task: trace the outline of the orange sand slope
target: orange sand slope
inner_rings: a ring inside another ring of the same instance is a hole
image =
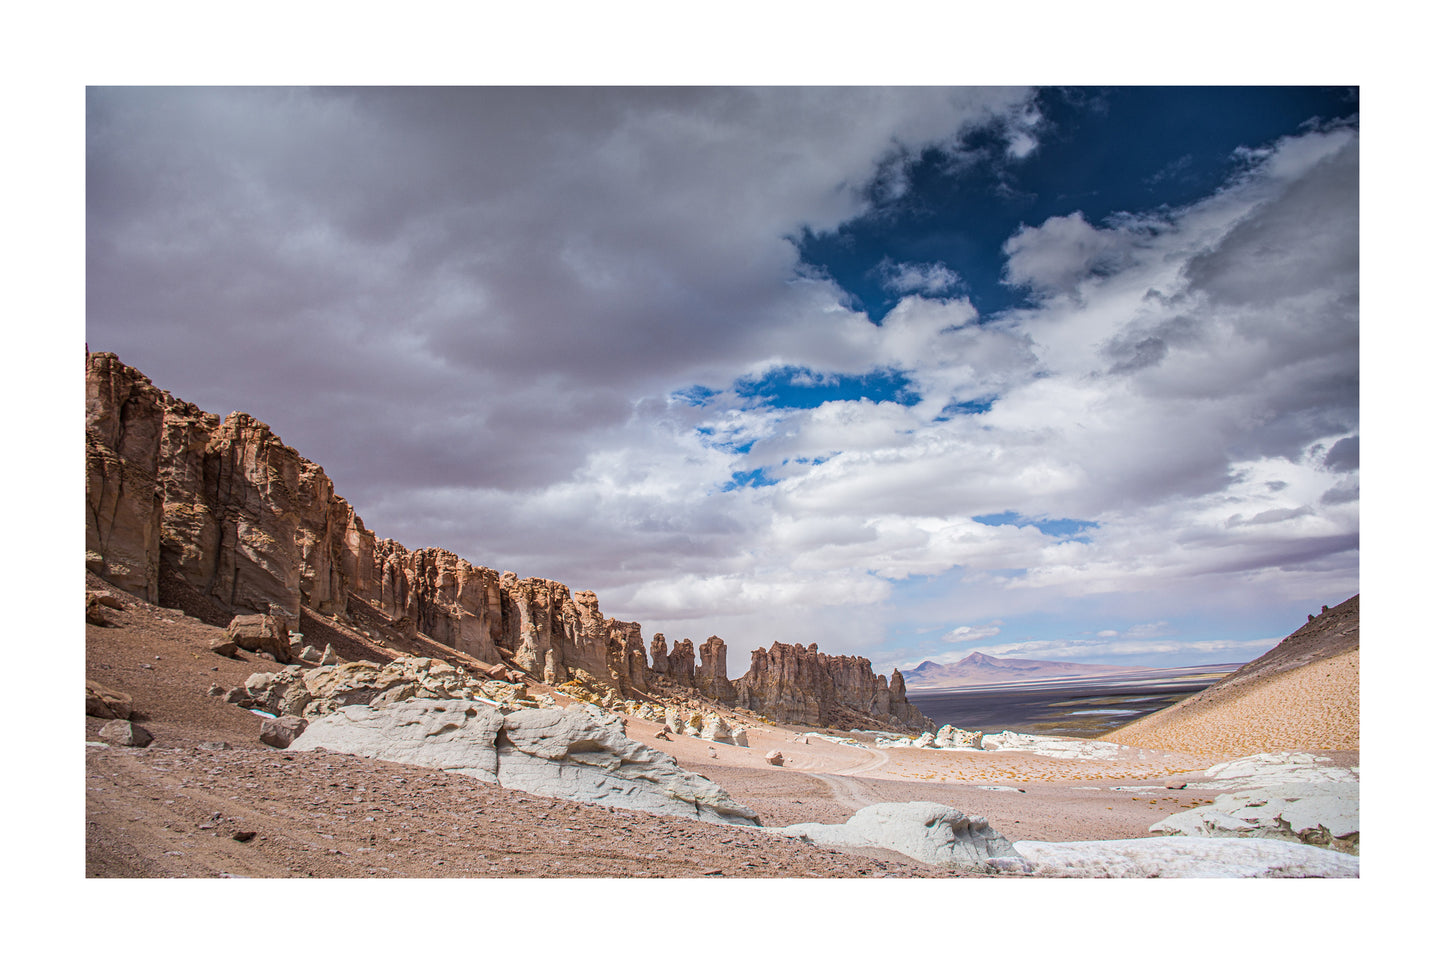
[[[1203,754],[1239,756],[1294,749],[1359,751],[1359,617],[1357,596],[1312,620],[1273,650],[1208,689],[1172,707],[1110,732],[1103,739],[1130,746],[1166,749]]]

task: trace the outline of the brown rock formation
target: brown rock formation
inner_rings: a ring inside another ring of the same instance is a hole
[[[241,412],[221,418],[173,397],[107,352],[87,356],[86,491],[87,568],[112,584],[148,600],[179,608],[221,626],[237,615],[269,615],[294,628],[304,607],[324,615],[344,615],[352,595],[378,609],[402,634],[417,633],[493,665],[505,661],[553,685],[574,678],[630,695],[648,692],[648,659],[639,624],[604,617],[593,592],[573,593],[561,583],[478,567],[441,548],[409,549],[397,542],[377,539],[318,466],[283,444],[267,425]],[[735,701],[785,722],[921,727],[928,723],[906,699],[902,677],[874,677],[866,658],[819,656],[816,648],[780,646],[754,653],[752,670],[734,686],[726,677],[726,646],[717,636],[702,644],[700,673],[690,639],[669,651],[661,633],[651,641],[652,672],[675,685],[725,703]]]
[[[521,669],[547,682],[560,682],[581,671],[623,693],[646,692],[646,659],[639,626],[603,617],[591,592],[573,595],[566,586],[544,579],[524,579],[475,566],[443,549],[411,550],[391,540],[378,541],[320,468],[281,442],[264,423],[238,412],[222,420],[155,388],[147,377],[105,352],[87,358],[87,568],[114,585],[157,603],[164,574],[186,587],[187,596],[174,602],[184,607],[194,592],[203,604],[230,615],[273,614],[294,627],[303,605],[323,614],[345,614],[350,592],[375,605],[402,632],[418,632],[492,664],[507,654]]]
[[[737,697],[736,689],[727,676],[727,657],[726,644],[720,637],[712,636],[701,645],[699,654],[701,664],[696,677],[696,685],[699,691],[710,698],[731,704]]]
[[[907,701],[902,675],[895,669],[892,679],[873,675],[870,661],[864,657],[820,655],[816,643],[806,647],[774,642],[770,650],[755,649],[749,671],[735,683],[738,704],[780,722],[820,726],[884,725],[904,729],[936,729],[936,725]]]

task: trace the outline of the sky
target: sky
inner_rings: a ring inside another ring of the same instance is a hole
[[[641,621],[644,635],[727,639],[732,676],[774,639],[869,657],[879,673],[969,654],[1165,666],[1248,660],[1359,587],[1360,328],[1359,97],[1352,87],[874,88],[89,88],[85,98],[85,339],[209,412],[249,411],[319,465],[379,537],[451,549],[473,563],[597,591],[605,615]]]

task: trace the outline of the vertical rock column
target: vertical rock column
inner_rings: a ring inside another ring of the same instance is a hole
[[[727,657],[726,644],[720,637],[711,636],[700,647],[700,667],[696,680],[698,690],[710,698],[731,703],[736,698],[736,689],[727,677]]]

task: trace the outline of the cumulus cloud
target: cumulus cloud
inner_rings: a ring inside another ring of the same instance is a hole
[[[951,643],[969,642],[992,637],[998,635],[1001,628],[997,625],[979,627],[965,626],[960,626],[944,634],[942,638],[944,642]]]
[[[886,260],[877,267],[877,272],[881,277],[884,288],[890,291],[903,294],[920,293],[931,296],[940,296],[960,287],[962,283],[960,276],[945,265],[938,262],[925,264],[901,263]]]

